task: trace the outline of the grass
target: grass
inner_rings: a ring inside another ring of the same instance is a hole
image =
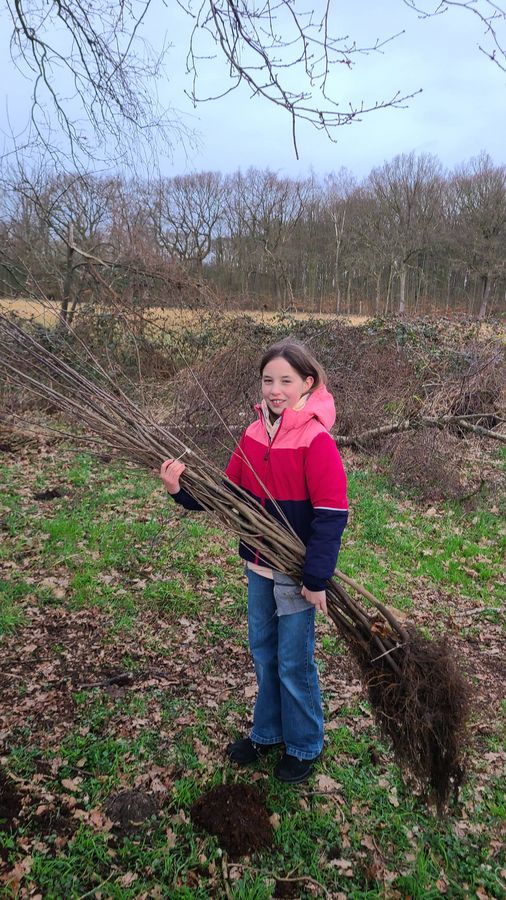
[[[17,627],[25,622],[25,615],[20,602],[29,594],[31,589],[29,585],[22,580],[12,580],[0,579],[0,635],[15,631]]]
[[[505,818],[503,763],[506,708],[487,727],[475,752],[473,771],[456,814],[440,821],[402,777],[376,731],[367,703],[350,673],[346,651],[335,629],[321,619],[318,655],[328,724],[326,753],[311,784],[292,789],[272,779],[273,757],[262,763],[259,784],[278,823],[272,849],[235,862],[224,860],[216,839],[193,827],[189,808],[202,791],[223,781],[251,781],[252,771],[237,771],[224,761],[223,746],[244,730],[250,714],[253,677],[246,646],[245,589],[234,538],[221,534],[207,517],[191,516],[170,504],[151,475],[120,466],[103,466],[86,456],[36,457],[4,467],[3,529],[0,617],[7,671],[14,674],[5,701],[10,717],[1,762],[25,797],[18,831],[0,830],[1,881],[6,898],[17,894],[3,877],[24,861],[20,890],[50,898],[216,898],[230,896],[251,900],[273,897],[277,878],[297,878],[297,897],[326,896],[370,900],[388,897],[504,897],[505,856],[498,837]],[[433,513],[371,471],[350,473],[352,514],[339,565],[390,602],[416,611],[420,625],[431,634],[455,612],[482,604],[496,635],[502,628],[499,590],[504,536],[500,517],[486,499],[469,511],[455,502],[438,504]],[[125,835],[110,829],[103,814],[110,796],[134,786],[160,798],[160,813]],[[66,495],[47,503],[36,503],[31,492],[64,483]],[[128,686],[110,685],[106,679],[116,672],[129,673]],[[482,628],[485,620],[478,616],[462,633]]]
[[[424,509],[394,489],[384,477],[366,471],[350,474],[349,488],[352,517],[339,562],[343,571],[365,584],[374,593],[385,595],[388,590],[394,605],[409,607],[411,602],[406,589],[420,583],[441,591],[456,591],[465,597],[486,600],[499,609],[506,596],[502,576],[506,539],[504,526],[505,502],[497,500],[495,514],[490,511],[492,504],[487,499],[482,507],[468,512],[457,502],[446,502]]]

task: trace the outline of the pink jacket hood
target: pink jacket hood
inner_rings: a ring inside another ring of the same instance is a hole
[[[285,409],[282,415],[282,428],[286,430],[303,426],[310,420],[314,418],[318,420],[328,432],[334,425],[336,418],[336,414],[335,405],[333,397],[324,385],[320,385],[315,391],[310,394],[305,405],[301,410]],[[262,409],[260,403],[255,408],[262,416]]]

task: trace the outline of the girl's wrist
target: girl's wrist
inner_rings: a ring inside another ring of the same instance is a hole
[[[326,591],[326,582],[323,582],[319,579],[304,575],[302,579],[303,586],[308,590],[313,592]]]

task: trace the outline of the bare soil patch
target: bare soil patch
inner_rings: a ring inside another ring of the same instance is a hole
[[[219,785],[204,793],[191,807],[191,817],[195,824],[217,837],[222,848],[234,859],[270,846],[273,840],[273,828],[269,818],[269,814],[257,788],[253,785],[239,784]]]
[[[114,822],[114,831],[117,835],[126,836],[137,832],[143,823],[158,813],[159,806],[155,798],[144,792],[133,790],[126,790],[110,798],[105,808],[106,815]]]
[[[20,797],[16,791],[11,780],[1,768],[0,771],[0,830],[11,830],[20,812],[22,803]]]

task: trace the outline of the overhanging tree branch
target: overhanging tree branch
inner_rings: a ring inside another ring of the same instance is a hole
[[[71,157],[75,163],[82,156],[95,158],[98,148],[117,158],[126,158],[128,145],[141,131],[144,144],[161,139],[170,145],[179,138],[191,139],[190,131],[184,127],[179,114],[162,109],[157,100],[155,87],[166,53],[166,46],[157,52],[139,36],[139,28],[154,0],[123,0],[111,4],[103,0],[50,0],[48,4],[35,0],[4,0],[12,25],[10,48],[14,64],[24,75],[27,67],[34,77],[31,112],[31,126],[44,147],[54,154],[62,155],[62,148],[55,146],[51,133],[51,120],[55,117],[69,144]]]
[[[296,122],[306,121],[333,139],[332,133],[338,127],[348,124],[373,111],[390,107],[401,108],[421,90],[404,94],[398,90],[391,98],[356,104],[334,97],[329,90],[329,76],[336,65],[353,66],[353,56],[379,51],[399,34],[392,35],[369,46],[361,46],[347,36],[333,36],[330,27],[330,1],[326,6],[320,20],[316,20],[313,13],[299,12],[292,0],[266,0],[257,6],[246,0],[204,0],[196,14],[187,61],[187,71],[193,75],[193,89],[189,95],[195,104],[216,99],[244,84],[250,88],[252,97],[260,97],[286,110],[291,117],[294,148],[297,156]],[[196,93],[199,63],[198,40],[201,32],[207,33],[227,61],[233,84],[219,95],[201,97]],[[307,86],[303,89],[291,87],[291,82]],[[186,9],[191,14],[189,4]]]
[[[421,18],[429,18],[443,14],[454,8],[469,12],[475,16],[484,27],[484,32],[490,43],[489,48],[478,45],[479,50],[483,53],[503,71],[506,71],[506,48],[502,42],[498,31],[499,25],[506,25],[506,11],[497,3],[492,0],[437,0],[430,4],[417,2],[417,0],[403,0],[405,5],[417,12]]]
[[[38,140],[55,156],[63,157],[62,136],[66,137],[74,165],[82,158],[95,160],[101,153],[108,161],[128,158],[129,151],[162,143],[171,146],[184,139],[191,144],[192,135],[177,111],[164,109],[158,104],[156,87],[168,54],[165,44],[157,52],[141,37],[141,28],[150,12],[155,12],[162,26],[169,14],[162,0],[3,0],[11,23],[10,50],[15,66],[32,81],[31,128]],[[178,0],[178,6],[189,15],[187,70],[194,82],[188,94],[195,103],[212,100],[246,84],[251,94],[289,112],[295,149],[297,122],[306,121],[335,140],[335,130],[379,109],[404,107],[420,90],[399,90],[389,97],[355,101],[344,95],[334,76],[341,65],[351,69],[359,55],[379,53],[403,31],[362,44],[357,37],[341,34],[329,0],[320,13],[306,12],[300,0]],[[506,72],[506,42],[499,29],[506,21],[506,10],[491,0],[400,0],[423,19],[456,9],[472,12],[485,31],[490,47],[478,46]],[[196,87],[202,60],[214,55],[226,65],[229,74],[222,90],[202,97]],[[53,125],[56,120],[62,134],[56,135]]]

